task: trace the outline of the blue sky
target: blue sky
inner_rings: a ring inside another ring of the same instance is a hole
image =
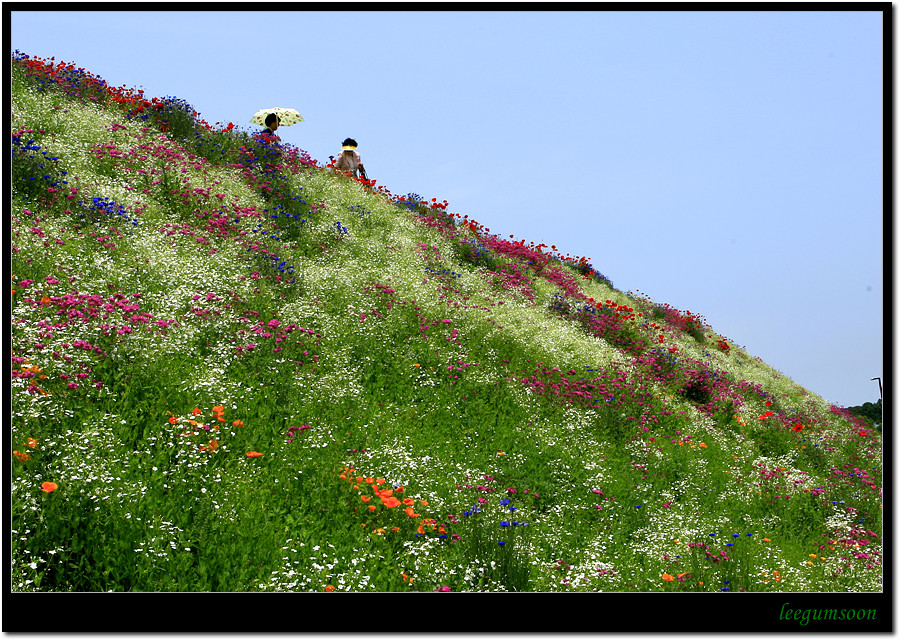
[[[249,119],[260,107],[295,107],[306,121],[277,133],[321,162],[336,153],[344,137],[355,137],[369,176],[392,192],[450,201],[449,212],[465,214],[503,236],[556,246],[564,255],[585,256],[618,287],[702,316],[716,330],[806,388],[843,407],[877,401],[884,354],[883,13],[875,11],[640,11],[465,11],[280,11],[267,12],[117,11],[11,11],[11,49],[73,63],[117,86],[144,89],[147,97],[173,96],[186,100],[211,124],[232,122],[250,131]]]

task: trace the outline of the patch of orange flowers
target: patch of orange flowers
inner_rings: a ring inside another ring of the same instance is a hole
[[[378,511],[378,501],[385,509],[392,510],[401,506],[406,507],[402,510],[409,518],[419,518],[422,514],[416,512],[415,507],[417,503],[423,507],[428,505],[427,501],[402,496],[405,490],[402,486],[394,488],[384,488],[386,482],[385,478],[366,477],[356,474],[356,470],[352,467],[345,467],[338,472],[340,479],[349,483],[352,489],[362,492],[359,498],[365,505],[368,512],[373,513]],[[433,518],[425,518],[418,523],[417,533],[424,534],[427,527],[441,534],[446,534],[446,529]],[[382,526],[371,529],[374,534],[382,535],[387,533],[387,529]],[[394,526],[390,530],[395,533],[400,531],[399,527]]]
[[[176,425],[184,424],[188,425],[187,430],[180,435],[193,437],[206,435],[202,443],[198,443],[198,450],[214,453],[220,449],[222,436],[219,423],[226,423],[224,413],[225,409],[223,405],[218,405],[211,408],[212,418],[209,424],[200,416],[205,412],[198,407],[193,408],[188,417],[179,417],[167,411],[170,417],[166,420],[171,424]],[[240,420],[234,420],[231,424],[235,427],[243,427],[244,423]],[[248,457],[258,457],[264,454],[251,451],[254,455],[247,453]],[[216,435],[211,439],[207,438]]]
[[[13,454],[19,461],[24,462],[32,458],[29,453],[15,450],[14,449]],[[27,446],[33,449],[37,447],[37,440],[33,438],[29,437],[27,440]]]

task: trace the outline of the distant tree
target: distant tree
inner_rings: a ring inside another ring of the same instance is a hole
[[[876,427],[880,432],[882,424],[883,418],[882,400],[880,399],[875,403],[867,402],[860,406],[850,407],[847,410],[852,414],[863,418]]]

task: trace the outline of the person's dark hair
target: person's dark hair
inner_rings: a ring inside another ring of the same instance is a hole
[[[353,139],[351,138],[347,138],[342,142],[342,146],[352,146],[356,147],[358,146],[357,142]]]
[[[266,116],[265,123],[266,126],[269,127],[278,120],[276,114],[272,113]]]

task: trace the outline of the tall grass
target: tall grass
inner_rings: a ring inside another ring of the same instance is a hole
[[[12,588],[20,591],[879,591],[882,584],[882,437],[713,331],[700,316],[617,289],[584,258],[570,258],[544,246],[503,240],[441,202],[334,175],[303,151],[286,145],[276,150],[231,124],[211,126],[178,98],[146,99],[139,92],[113,87],[74,65],[55,65],[17,52],[12,58],[11,344]]]

